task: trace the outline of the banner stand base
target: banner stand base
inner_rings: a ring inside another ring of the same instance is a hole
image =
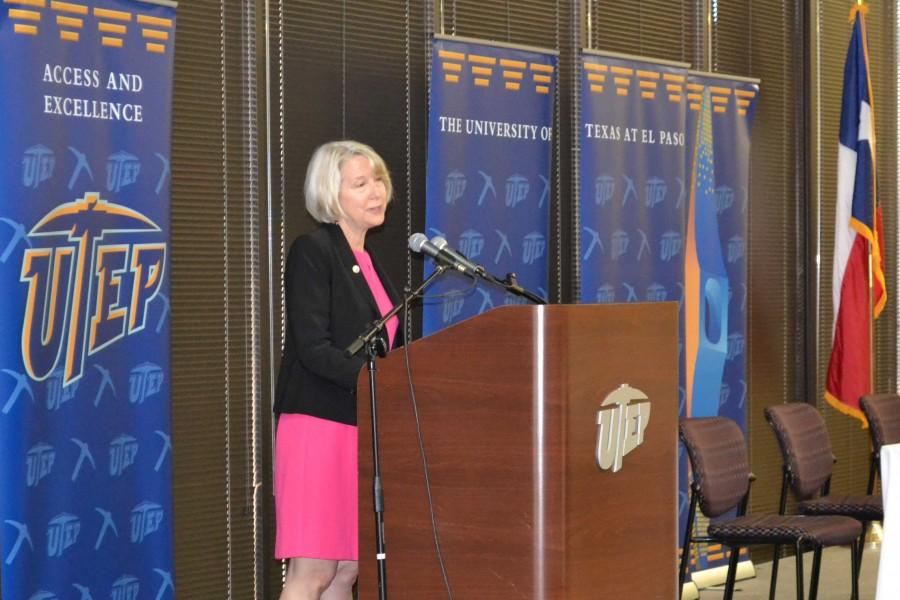
[[[681,600],[699,600],[699,591],[696,584],[690,581],[683,584],[682,592],[681,597],[680,595]]]
[[[726,565],[718,567],[695,572],[691,573],[691,583],[685,583],[685,592],[691,584],[696,589],[704,589],[719,586],[724,586],[726,581],[728,568]],[[756,573],[755,568],[751,560],[745,560],[738,563],[736,575],[736,581],[739,581],[756,577]],[[689,596],[685,595],[686,600]]]

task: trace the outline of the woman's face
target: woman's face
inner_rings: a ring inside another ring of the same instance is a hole
[[[387,196],[385,182],[375,174],[372,164],[366,156],[358,155],[345,161],[341,168],[341,182],[339,194],[339,202],[345,216],[341,220],[345,226],[349,227],[355,233],[364,234],[367,230],[381,225],[384,221],[387,204]]]

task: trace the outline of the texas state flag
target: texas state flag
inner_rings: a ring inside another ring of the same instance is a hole
[[[878,317],[887,300],[882,256],[883,240],[881,210],[877,200],[875,157],[875,128],[865,29],[863,15],[865,7],[856,6],[851,14],[854,24],[845,65],[839,142],[838,179],[833,280],[833,303],[834,309],[833,342],[826,382],[826,400],[835,408],[866,422],[859,408],[859,397],[872,392],[871,375],[872,356],[870,334],[870,319]],[[871,303],[868,289],[870,284],[869,258],[871,252]]]

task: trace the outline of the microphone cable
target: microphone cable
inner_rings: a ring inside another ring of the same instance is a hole
[[[429,468],[421,427],[410,363],[409,346],[412,340],[405,340],[404,347],[404,354],[409,393],[414,419],[419,452],[421,458],[429,512],[434,543],[442,578],[447,594],[448,600],[453,600],[452,590],[444,562],[435,514],[430,481]],[[403,314],[405,322],[409,323],[410,310],[407,298],[408,291],[404,296]],[[448,296],[452,294],[440,294],[435,297]],[[425,296],[421,296],[424,305]]]

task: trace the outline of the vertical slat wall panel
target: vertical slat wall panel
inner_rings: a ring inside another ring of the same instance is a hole
[[[555,143],[552,154],[551,177],[551,197],[549,275],[551,301],[571,302],[576,296],[572,289],[569,265],[570,248],[576,241],[569,224],[576,213],[577,199],[571,194],[573,177],[571,162],[573,82],[574,64],[580,44],[576,46],[576,41],[580,38],[581,24],[574,21],[575,9],[573,2],[538,0],[483,2],[475,0],[451,0],[444,2],[444,30],[449,34],[554,50],[559,52],[554,122]]]
[[[450,15],[456,14],[456,36],[474,37],[510,43],[557,49],[559,44],[559,38],[556,26],[558,8],[568,13],[568,7],[559,7],[561,3],[545,0],[533,0],[486,2],[479,2],[472,0],[451,0]],[[445,25],[450,33],[448,20]]]
[[[875,386],[878,391],[892,392],[897,390],[897,287],[896,283],[897,267],[898,196],[897,113],[897,6],[891,3],[874,3],[866,20],[870,49],[870,56],[876,117],[876,130],[879,142],[877,147],[878,191],[884,217],[885,247],[883,251],[885,259],[884,268],[888,283],[888,303],[877,323],[875,331]]]
[[[401,288],[411,280],[421,280],[420,268],[413,269],[405,244],[410,232],[423,229],[424,208],[427,112],[427,64],[430,57],[430,31],[425,31],[432,14],[432,4],[424,0],[381,1],[270,0],[271,87],[269,106],[272,124],[272,199],[273,271],[276,314],[272,316],[274,355],[271,368],[277,371],[282,347],[283,294],[281,280],[284,255],[294,237],[316,226],[305,211],[302,191],[307,163],[314,149],[324,142],[350,137],[371,145],[385,158],[394,184],[394,194],[385,225],[369,237],[392,280]],[[272,534],[275,524],[270,481],[264,493],[266,532],[265,563],[266,581],[273,595],[279,590],[282,564],[272,558]],[[271,474],[271,432],[267,433],[264,474]]]
[[[295,0],[281,3],[283,13],[284,173],[283,197],[285,202],[285,239],[288,244],[300,233],[314,227],[304,209],[302,189],[307,161],[315,147],[329,140],[352,138],[370,144],[386,159],[395,187],[394,199],[385,226],[371,237],[393,278],[398,283],[406,282],[407,180],[407,160],[414,161],[413,179],[415,202],[424,202],[424,165],[426,113],[423,108],[425,96],[425,35],[423,30],[426,2],[383,2]],[[410,51],[411,115],[407,116],[407,45]],[[407,130],[411,126],[413,147],[407,150]]]
[[[774,437],[761,412],[768,405],[805,400],[805,348],[805,217],[809,204],[804,192],[803,157],[804,130],[803,111],[803,16],[796,5],[778,0],[746,0],[737,2],[714,3],[711,24],[711,63],[718,72],[762,79],[752,132],[750,199],[748,211],[748,391],[747,422],[752,468],[758,477],[751,499],[753,511],[777,511],[781,478],[781,456]]]
[[[703,12],[699,2],[688,0],[636,0],[632,2],[622,2],[614,0],[588,0],[590,14],[592,47],[596,49],[612,51],[648,57],[699,64],[701,57],[696,46],[701,36],[697,32],[699,20]]]
[[[282,588],[283,563],[274,559],[274,545],[275,535],[273,466],[275,420],[272,411],[275,383],[281,361],[282,341],[285,326],[283,272],[285,256],[284,182],[286,175],[283,150],[285,142],[284,116],[284,6],[280,0],[263,1],[263,18],[261,22],[268,30],[268,37],[263,33],[260,39],[262,46],[259,68],[262,74],[259,83],[261,112],[266,111],[260,127],[265,133],[265,142],[260,151],[265,187],[264,218],[260,228],[264,257],[260,283],[263,293],[262,337],[264,350],[262,365],[263,391],[260,403],[262,430],[261,451],[262,485],[259,495],[259,501],[262,507],[262,544],[259,557],[262,583],[266,590],[265,597],[275,597]]]
[[[226,190],[221,204],[223,213],[224,313],[226,332],[226,394],[223,400],[225,413],[226,459],[229,465],[226,493],[228,498],[229,568],[230,573],[229,590],[232,598],[256,598],[255,558],[254,433],[260,392],[258,379],[259,359],[258,343],[259,279],[259,196],[256,158],[257,148],[256,98],[255,93],[257,60],[255,31],[256,1],[221,3],[224,20],[224,116],[225,120],[224,157]]]
[[[280,2],[260,2],[259,23],[258,88],[260,141],[258,161],[260,172],[260,281],[261,314],[260,343],[261,352],[260,369],[259,431],[261,436],[259,449],[260,487],[258,498],[261,531],[259,532],[257,553],[259,582],[265,591],[264,597],[273,597],[281,591],[282,562],[274,559],[275,530],[273,464],[275,423],[272,407],[277,372],[280,365],[281,341],[285,324],[283,317],[283,286],[281,275],[284,252],[283,230],[284,224],[280,193],[283,174],[280,148],[283,142],[281,119],[282,96],[281,91],[281,51],[283,36],[282,22],[283,14]]]
[[[221,73],[219,2],[199,0],[179,8],[176,42],[173,114],[172,185],[172,365],[173,472],[176,578],[178,594],[225,597],[226,563],[223,559],[228,538],[224,525],[226,468],[223,458],[224,428],[221,413],[224,384],[222,289],[222,222],[221,199],[224,195],[222,158]],[[217,547],[220,560],[207,563],[208,549]]]
[[[284,129],[283,172],[284,188],[281,192],[284,202],[286,234],[285,241],[287,246],[302,231],[310,229],[313,223],[303,209],[303,186],[306,164],[316,146],[326,141],[345,137],[344,114],[344,30],[342,21],[345,2],[326,2],[315,0],[289,1],[280,2],[283,16],[283,57],[282,76],[284,110],[282,125]]]
[[[251,443],[254,322],[251,309],[254,299],[255,254],[245,252],[253,231],[257,199],[250,185],[249,147],[257,142],[247,136],[247,85],[254,75],[247,72],[248,44],[256,43],[250,30],[255,3],[196,0],[179,6],[175,61],[172,166],[172,360],[173,477],[176,577],[179,598],[247,598],[255,596]]]
[[[368,142],[381,154],[390,169],[394,188],[394,197],[384,226],[372,236],[373,244],[400,290],[407,279],[407,252],[409,201],[420,210],[424,223],[424,177],[427,113],[423,110],[425,83],[424,78],[422,18],[426,7],[423,2],[382,1],[378,2],[355,1],[347,3],[344,20],[346,39],[343,68],[345,75],[342,93],[344,97],[346,136]],[[407,106],[407,89],[417,98],[417,112],[410,114]],[[407,169],[417,177],[407,182]],[[407,34],[414,37],[407,46]],[[411,54],[407,63],[407,50]]]

